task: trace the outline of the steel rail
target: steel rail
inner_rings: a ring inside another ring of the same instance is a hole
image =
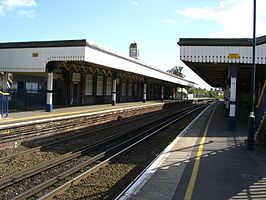
[[[195,109],[194,109],[183,114],[181,114],[177,117],[173,117],[161,123],[156,125],[156,126],[145,131],[125,141],[100,154],[97,156],[101,155],[109,153],[109,152],[122,147],[122,146],[126,146],[125,148],[116,152],[108,158],[107,158],[103,161],[97,165],[93,167],[76,177],[69,181],[42,197],[41,196],[39,200],[50,199],[66,190],[72,185],[77,183],[88,176],[92,173],[96,171],[100,168],[108,164],[110,160],[111,160],[125,152],[127,150],[133,147],[154,135],[169,126],[175,122],[196,111],[203,108],[204,107],[200,107]],[[31,195],[35,195],[42,190],[41,189],[41,188],[36,187],[31,189]],[[18,200],[20,198],[26,198],[30,197],[25,193],[20,196],[18,196]],[[133,144],[128,144],[129,142],[133,142]],[[47,185],[47,183],[44,184]],[[135,140],[138,139],[137,141]],[[55,180],[54,178],[53,181]],[[35,191],[37,192],[32,192]]]
[[[120,200],[121,196],[122,198],[133,185],[134,188],[134,184],[140,179],[142,179],[142,177],[147,171],[154,163],[159,158],[160,160],[160,156],[166,152],[170,151],[168,150],[170,149],[166,150],[168,147],[165,149],[151,161],[149,165],[145,167],[145,169],[139,174],[138,175],[132,182],[128,184],[128,186],[114,199],[116,200]],[[191,121],[189,125],[188,125],[180,132],[178,136],[181,135],[184,135],[190,127],[194,124],[195,124],[196,120],[198,120],[201,115],[207,110],[210,108],[215,107],[213,106],[217,105],[217,102],[214,102],[207,106],[206,107],[198,116]],[[146,179],[145,175],[143,179]],[[143,180],[140,180],[140,181],[141,182]],[[182,137],[184,136],[180,136]]]
[[[71,160],[77,158],[86,152],[102,146],[125,135],[129,134],[143,127],[139,127],[137,128],[133,128],[121,133],[116,134],[92,144],[82,147],[74,152],[69,152],[60,156],[45,162],[45,164],[41,163],[25,170],[0,179],[0,190],[14,184],[19,182],[25,179],[35,175],[43,171],[45,171]]]
[[[38,130],[38,133],[36,133],[36,129],[34,130],[29,130],[28,132],[24,133],[20,133],[17,131],[15,131],[19,133],[13,134],[7,135],[8,136],[3,135],[2,137],[0,134],[0,143],[5,143],[15,141],[21,139],[25,139],[33,137],[40,137],[47,134],[55,132],[54,127],[55,129],[54,125],[53,127],[49,127],[41,130]],[[66,130],[66,127],[71,127],[73,128],[66,131],[72,131],[77,130],[82,128],[91,127],[87,124],[89,123],[85,121],[83,122],[74,122],[70,124],[69,123],[56,126],[56,130],[57,132],[60,131],[62,132]],[[87,117],[82,117],[81,120],[85,118]],[[60,122],[61,121],[56,121],[56,123]],[[31,126],[33,125],[28,125]],[[75,127],[72,127],[73,126]]]
[[[109,143],[109,142],[117,140],[117,139],[136,131],[143,129],[143,127],[148,126],[146,125],[136,128],[132,128],[125,131],[101,140],[92,144],[82,147],[75,151],[64,154],[58,157],[45,162],[45,164],[42,163],[33,167],[27,169],[11,175],[0,179],[0,189],[2,189],[14,184],[22,181],[27,178],[31,177],[43,171],[45,171],[62,164],[73,159],[77,158],[86,152],[101,147],[101,146]],[[181,113],[185,112],[190,109],[192,109],[196,106],[192,106],[194,107],[187,108],[172,115],[176,115],[177,113]],[[157,123],[161,121],[163,119],[159,119],[152,123]]]
[[[27,150],[10,155],[4,157],[0,157],[0,163],[2,163],[10,159],[22,154],[26,154],[31,153],[36,151],[37,152],[44,148],[62,143],[75,139],[86,136],[86,135],[97,132],[102,131],[106,129],[117,127],[118,127],[124,124],[131,123],[131,122],[133,123],[136,121],[141,120],[152,117],[152,116],[148,115],[150,116],[143,116],[137,119],[129,120],[130,119],[123,121],[116,123],[118,124],[109,125],[99,128],[98,128],[95,130],[90,130],[89,132],[85,130],[81,131],[77,130],[75,130],[79,132],[78,135],[71,136],[65,139],[62,139],[58,141],[48,143],[44,145],[35,147]],[[56,129],[55,131],[57,131]]]

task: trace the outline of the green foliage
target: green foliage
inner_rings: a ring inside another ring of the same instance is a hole
[[[176,66],[174,67],[169,70],[166,71],[173,74],[175,74],[175,75],[180,77],[183,78],[186,76],[182,73],[183,67],[181,66]]]
[[[188,92],[194,95],[194,97],[198,98],[200,97],[215,98],[219,98],[218,93],[217,91],[212,89],[208,90],[199,88],[190,88]]]

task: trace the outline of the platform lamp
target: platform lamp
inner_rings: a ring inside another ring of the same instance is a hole
[[[255,60],[256,52],[256,0],[254,0],[253,11],[253,51],[252,64],[252,68],[251,87],[251,108],[249,117],[248,122],[248,128],[247,149],[251,151],[252,150],[253,150],[254,141],[255,131],[255,117],[254,113],[255,109],[255,90],[256,72],[256,64]]]

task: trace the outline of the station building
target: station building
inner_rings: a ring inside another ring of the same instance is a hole
[[[225,99],[224,103],[226,114],[228,117],[228,125],[230,130],[235,130],[237,118],[242,117],[241,111],[250,111],[251,93],[252,61],[252,51],[253,39],[243,38],[238,39],[234,38],[180,38],[178,44],[180,47],[180,59],[204,80],[212,86],[223,88]],[[256,63],[256,91],[254,91],[256,95],[256,127],[258,131],[263,125],[265,117],[266,105],[266,43],[266,36],[256,38],[256,55],[255,59]]]
[[[136,42],[130,45],[130,57],[122,56],[118,54],[82,39],[82,40],[47,41],[25,42],[0,43],[0,70],[3,76],[2,86],[4,90],[10,92],[10,108],[14,108],[17,110],[30,110],[46,106],[46,111],[52,111],[54,107],[63,107],[79,105],[104,104],[106,103],[115,105],[120,102],[141,101],[165,99],[175,98],[176,91],[178,87],[185,88],[192,87],[194,83],[166,72],[159,70],[141,62],[138,58],[139,53]]]

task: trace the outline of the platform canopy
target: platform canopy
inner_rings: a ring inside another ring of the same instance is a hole
[[[80,40],[47,41],[28,42],[0,43],[0,72],[46,72],[46,64],[51,61],[73,62],[83,63],[83,62],[95,64],[101,66],[133,73],[165,81],[183,86],[194,86],[193,82],[176,76],[170,73],[159,70],[141,62],[139,60],[128,57],[122,56],[112,52],[108,49],[103,48],[91,43],[84,39]]]
[[[244,38],[240,39],[234,38],[180,38],[178,44],[180,47],[180,59],[189,67],[209,84],[214,87],[223,87],[228,77],[228,70],[232,64],[236,64],[238,69],[238,78],[239,82],[243,84],[250,83],[252,64],[252,39]],[[262,36],[257,38],[256,56],[257,72],[257,79],[265,79],[266,75],[266,36]]]

